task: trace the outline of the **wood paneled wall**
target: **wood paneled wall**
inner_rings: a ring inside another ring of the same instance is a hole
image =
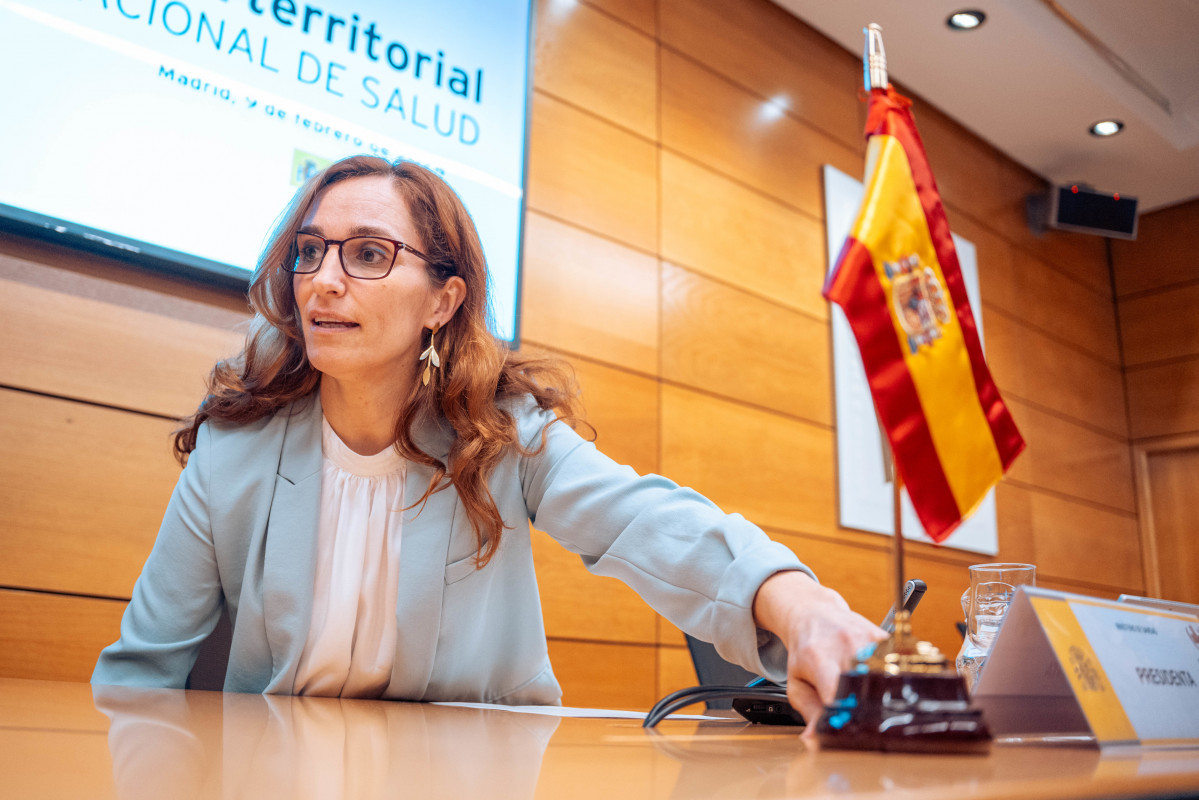
[[[169,438],[174,418],[190,413],[204,393],[204,381],[214,360],[236,349],[242,337],[237,327],[247,318],[245,299],[234,293],[184,283],[42,243],[0,236],[0,552],[0,676],[87,680],[100,648],[116,639],[122,611],[151,546],[179,470],[171,454]]]
[[[828,307],[819,295],[826,266],[820,165],[860,175],[864,156],[858,61],[766,0],[544,0],[538,3],[522,303],[524,346],[558,353],[575,365],[601,449],[642,471],[660,472],[749,517],[791,548],[867,617],[882,618],[890,599],[887,540],[838,527]],[[245,303],[233,294],[142,274],[113,263],[9,237],[0,242],[0,427],[0,542],[0,674],[86,680],[99,647],[115,638],[118,616],[150,544],[177,470],[168,452],[169,418],[195,406],[210,362],[238,344]],[[1081,235],[1030,235],[1023,218],[1024,196],[1042,183],[917,97],[915,111],[954,229],[978,247],[985,331],[993,371],[1030,446],[998,491],[1001,559],[1036,562],[1042,584],[1108,596],[1143,588],[1116,313],[1103,241]],[[618,582],[586,575],[579,561],[538,533],[535,546],[552,655],[569,704],[645,708],[663,693],[695,681],[682,636]],[[914,544],[907,570],[931,586],[917,617],[919,632],[953,656],[966,566],[979,556]],[[787,113],[770,115],[766,103],[785,96]]]
[[[1136,441],[1145,441],[1160,437],[1199,433],[1199,267],[1195,266],[1199,247],[1199,199],[1143,216],[1138,224],[1138,238],[1135,242],[1112,241],[1114,279],[1118,304],[1131,424],[1130,436]]]
[[[820,165],[829,163],[850,174],[862,173],[864,106],[857,101],[859,62],[767,1],[659,0],[653,27],[643,4],[545,2],[539,12],[529,216],[525,306],[525,340],[568,357],[578,367],[601,446],[615,452],[626,441],[657,440],[657,458],[632,462],[691,485],[732,511],[742,512],[792,548],[868,616],[881,617],[889,602],[886,541],[837,526],[834,431],[827,304],[819,297],[826,263]],[[1103,240],[1056,233],[1033,237],[1024,222],[1024,197],[1042,184],[917,97],[916,114],[955,230],[977,245],[983,288],[982,313],[993,371],[1030,446],[999,491],[1001,559],[1036,562],[1046,585],[1106,595],[1143,589],[1116,318]],[[932,586],[918,617],[921,632],[952,655],[966,566],[979,557],[930,546],[917,546],[908,569]],[[658,694],[694,680],[678,633],[658,620]],[[635,637],[595,633],[608,627],[589,619],[583,637],[597,659],[633,663],[622,648]],[[766,101],[785,97],[789,112],[771,116]],[[578,64],[585,52],[596,66],[583,73]],[[616,615],[611,630],[631,629]]]
[[[1148,593],[1192,603],[1199,602],[1199,547],[1195,535],[1194,495],[1199,488],[1199,318],[1199,275],[1194,254],[1199,246],[1199,199],[1142,216],[1136,242],[1112,241],[1112,259],[1137,478],[1141,536],[1145,544],[1145,570]]]

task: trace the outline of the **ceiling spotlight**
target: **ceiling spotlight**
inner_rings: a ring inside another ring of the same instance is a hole
[[[1125,127],[1123,122],[1116,120],[1102,120],[1092,125],[1089,130],[1091,135],[1101,137],[1107,137],[1112,136],[1120,132]]]
[[[947,26],[953,30],[972,30],[977,28],[983,24],[986,18],[986,14],[978,10],[969,9],[959,11],[952,14],[947,18],[946,22]]]

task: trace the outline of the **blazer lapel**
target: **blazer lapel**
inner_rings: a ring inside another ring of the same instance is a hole
[[[413,700],[422,698],[430,681],[440,632],[446,563],[455,516],[459,509],[457,492],[449,488],[433,494],[424,502],[404,512],[396,618],[397,630],[396,659],[386,696]],[[412,506],[425,491],[434,473],[428,467],[408,462],[404,493],[404,507]],[[451,440],[448,432],[425,425],[414,438],[420,448],[445,462]]]
[[[263,608],[268,642],[272,658],[272,678],[266,693],[292,693],[296,668],[307,637],[312,614],[317,535],[320,508],[322,453],[321,440],[321,408],[318,395],[313,395],[311,402],[295,410],[285,433],[266,535],[263,583]]]

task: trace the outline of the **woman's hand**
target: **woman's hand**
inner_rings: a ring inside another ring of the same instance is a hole
[[[825,705],[830,704],[834,698],[840,675],[852,665],[860,648],[887,637],[883,630],[852,610],[836,591],[823,587],[804,572],[786,571],[773,574],[759,588],[753,604],[753,615],[758,626],[779,636],[788,651],[787,684],[789,701],[809,722],[807,734],[811,735]]]

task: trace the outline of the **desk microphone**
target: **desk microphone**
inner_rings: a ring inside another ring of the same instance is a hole
[[[927,588],[924,581],[916,579],[906,581],[903,594],[903,610],[911,614],[919,603]],[[896,610],[892,605],[880,626],[884,630],[889,633],[894,633],[894,618]]]

